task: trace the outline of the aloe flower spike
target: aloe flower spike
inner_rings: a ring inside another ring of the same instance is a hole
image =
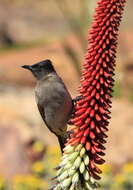
[[[101,157],[105,155],[105,149],[104,145],[106,142],[108,127],[109,124],[112,92],[114,81],[113,76],[114,76],[116,53],[119,27],[123,12],[126,0],[100,0],[97,7],[95,11],[94,19],[89,35],[87,52],[83,66],[82,74],[80,82],[79,92],[82,97],[83,98],[77,101],[74,107],[74,115],[70,122],[76,126],[73,128],[73,132],[68,139],[65,149],[64,148],[63,158],[60,165],[62,169],[60,174],[55,181],[57,186],[52,190],[61,190],[65,188],[65,190],[78,190],[82,189],[87,190],[93,190],[97,189],[98,185],[97,180],[101,179],[100,178],[101,171],[97,165],[102,164],[106,161]],[[61,180],[60,181],[60,177],[63,173],[68,174],[65,179]],[[71,173],[72,168],[66,166],[71,163],[74,167],[75,171]],[[63,165],[65,159],[65,166]]]

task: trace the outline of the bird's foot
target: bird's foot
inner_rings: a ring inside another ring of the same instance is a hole
[[[84,97],[81,95],[79,96],[78,96],[73,99],[72,100],[73,105],[74,104],[78,101],[82,99]]]
[[[81,100],[83,97],[81,94],[80,96],[78,96],[73,99],[72,98],[72,103],[73,107],[72,112],[68,121],[67,122],[68,125],[73,125],[73,122],[70,120],[74,118],[74,107],[77,101]]]
[[[66,138],[70,138],[73,133],[73,132],[74,131],[70,130],[66,132]]]
[[[71,123],[71,118],[67,123],[69,125],[73,125],[72,121]]]

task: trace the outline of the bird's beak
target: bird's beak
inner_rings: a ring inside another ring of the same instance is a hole
[[[23,65],[22,68],[30,70],[32,70],[32,66],[28,65]]]

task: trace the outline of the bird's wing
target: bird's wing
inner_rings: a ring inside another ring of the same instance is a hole
[[[47,126],[49,126],[46,121],[45,118],[45,111],[44,107],[40,106],[42,105],[37,104],[38,108],[43,120]],[[48,127],[51,132],[53,133],[53,132],[50,127]]]
[[[57,135],[60,146],[62,154],[63,152],[63,150],[65,146],[67,139],[67,138],[62,136],[58,136]]]
[[[55,134],[56,135],[58,139],[61,150],[62,154],[63,152],[63,148],[65,147],[66,139],[68,139],[64,136],[57,136],[58,135],[56,134],[52,131],[50,127],[48,127],[51,132]],[[38,104],[38,108],[43,120],[44,120],[45,124],[48,126],[48,125],[45,119],[45,109],[41,106]]]

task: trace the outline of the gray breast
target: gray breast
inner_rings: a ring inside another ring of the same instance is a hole
[[[48,80],[45,80],[38,83],[35,91],[37,104],[44,110],[44,114],[46,123],[50,126],[52,131],[56,129],[56,133],[57,131],[57,130],[61,130],[66,124],[66,122],[68,119],[71,112],[72,107],[72,103],[70,94],[69,93],[62,82],[57,76],[57,78],[53,77]]]

